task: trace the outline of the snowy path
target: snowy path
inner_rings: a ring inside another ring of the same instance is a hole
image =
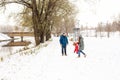
[[[68,56],[61,56],[61,48],[59,42],[59,38],[53,38],[53,40],[47,47],[40,49],[39,53],[36,55],[24,56],[14,55],[9,59],[5,60],[4,62],[0,63],[0,80],[120,80],[120,75],[119,77],[120,71],[120,60],[119,56],[120,56],[119,44],[120,46],[119,39],[114,40],[114,42],[110,42],[114,39],[103,39],[89,38],[85,38],[85,42],[86,46],[85,51],[87,53],[87,57],[85,59],[82,55],[81,58],[77,58],[77,55],[73,53],[74,48],[72,44],[72,42],[69,42],[67,49]]]

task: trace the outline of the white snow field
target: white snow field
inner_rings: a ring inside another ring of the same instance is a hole
[[[2,57],[7,55],[11,52],[10,51],[11,48],[4,47],[4,49],[2,46],[7,44],[8,42],[9,44],[9,41],[5,41],[3,40],[8,40],[12,39],[8,36],[4,34],[0,33],[0,57]],[[7,52],[9,53],[5,53],[4,53],[5,50]],[[8,51],[9,51],[10,52],[8,52]]]
[[[5,35],[1,33],[0,34],[0,41],[3,40],[5,40],[12,39],[6,35]],[[0,42],[0,47],[1,46],[6,44],[10,41],[5,41],[7,42]]]
[[[59,37],[53,37],[52,41],[51,41],[47,47],[41,48],[40,47],[39,53],[30,55],[22,55],[16,54],[9,57],[2,62],[0,62],[0,80],[120,80],[120,39],[119,37],[105,38],[86,37],[84,37],[85,46],[85,50],[84,51],[87,55],[86,59],[81,53],[81,57],[79,58],[77,58],[77,54],[73,53],[74,49],[73,42],[69,41],[69,43],[67,47],[67,52],[68,56],[61,56],[61,48],[59,42]]]

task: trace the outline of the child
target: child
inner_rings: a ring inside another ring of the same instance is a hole
[[[75,46],[74,53],[78,54],[79,48],[78,42],[74,42],[73,45]]]

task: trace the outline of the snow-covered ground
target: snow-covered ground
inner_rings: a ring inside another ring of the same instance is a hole
[[[7,44],[9,41],[1,41],[3,40],[7,40],[12,39],[6,35],[5,35],[1,33],[0,34],[0,57],[3,56],[10,54],[11,50],[11,48],[5,47],[3,48],[2,46]],[[6,53],[4,53],[5,50]]]
[[[16,54],[9,57],[2,62],[0,62],[0,80],[120,80],[120,56],[120,38],[116,37],[112,38],[102,38],[86,37],[84,38],[85,44],[85,48],[84,52],[88,55],[87,56],[85,59],[81,54],[81,58],[77,58],[77,54],[73,53],[74,49],[73,42],[69,41],[68,47],[67,48],[67,52],[68,56],[61,56],[61,48],[59,42],[59,38],[54,36],[52,40],[47,47],[41,48],[40,48],[38,53],[37,54],[27,55],[22,55]]]
[[[0,34],[0,41],[3,40],[5,40],[12,39],[6,35],[5,35],[1,33]],[[10,41],[5,41],[7,42],[0,42],[0,47],[1,46],[6,44]]]

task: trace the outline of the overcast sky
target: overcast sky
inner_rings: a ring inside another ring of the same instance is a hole
[[[98,22],[104,22],[102,23],[111,22],[116,19],[114,18],[120,14],[120,8],[119,10],[120,6],[120,0],[70,0],[74,2],[79,9],[79,13],[77,17],[78,21],[79,19],[79,24],[81,25],[96,26]],[[92,1],[94,2],[89,2]]]
[[[75,4],[78,9],[79,7],[79,14],[77,16],[77,20],[79,21],[79,25],[85,25],[92,26],[96,26],[98,22],[104,22],[102,23],[108,22],[112,22],[115,18],[117,16],[120,14],[120,0],[69,0],[71,1]],[[0,24],[5,24],[5,25],[9,24],[11,25],[15,25],[14,20],[14,19],[10,18],[12,19],[7,19],[8,13],[12,12],[13,13],[17,13],[15,12],[20,11],[20,7],[22,6],[17,6],[17,7],[14,5],[10,6],[9,4],[8,11],[5,12],[7,13],[0,13]]]
[[[23,7],[22,5],[18,5],[18,4],[16,5],[16,4],[10,4],[6,6],[6,10],[5,11],[2,10],[0,11],[0,25],[13,25],[14,26],[16,24],[14,18],[11,17],[11,18],[9,16],[10,16],[10,14],[16,14],[16,13],[19,13],[22,10],[22,7]],[[8,17],[9,17],[9,18]]]

